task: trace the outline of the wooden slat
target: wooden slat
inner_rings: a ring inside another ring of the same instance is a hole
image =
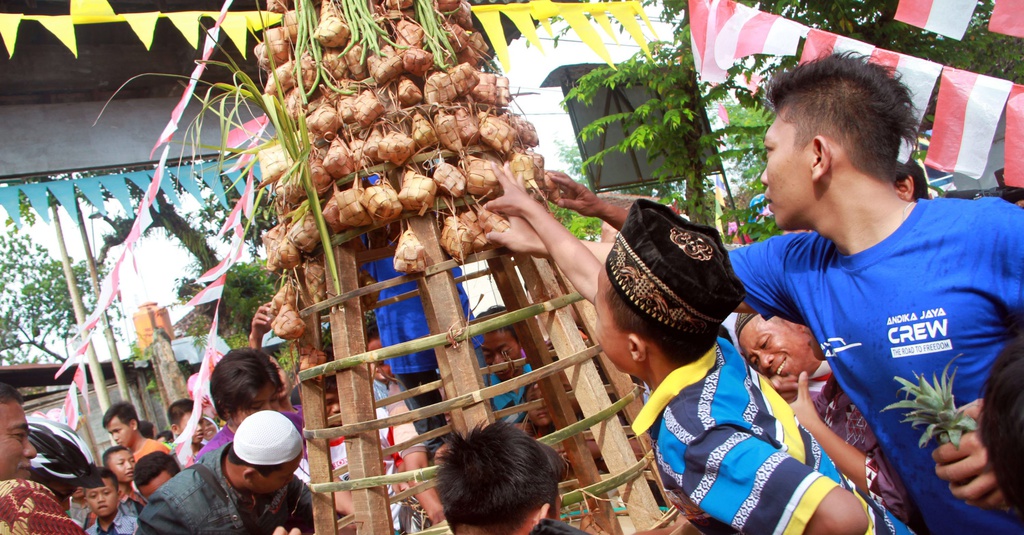
[[[428,324],[432,333],[443,333],[466,328],[467,320],[462,308],[451,272],[444,271],[419,278],[420,294]],[[474,392],[481,389],[483,385],[477,372],[478,365],[476,355],[469,340],[456,346],[447,346],[435,349],[438,365],[446,393],[452,397]],[[420,216],[409,220],[410,227],[424,245],[427,266],[441,264],[446,259],[440,248],[440,232],[434,219],[428,216]],[[452,412],[452,422],[456,432],[465,433],[475,427],[494,422],[489,400]]]
[[[589,361],[567,371],[578,402],[585,415],[590,415],[612,404],[594,362]],[[627,436],[617,422],[610,425],[607,421],[596,426],[593,430],[607,466],[612,473],[624,473],[634,465],[629,459],[636,459]],[[652,493],[645,481],[641,480],[636,484],[631,484],[622,492],[630,518],[637,530],[646,530],[655,524],[660,516],[660,511]],[[557,354],[570,354],[580,351],[585,345],[569,310],[564,308],[542,316]],[[517,265],[528,283],[528,290],[534,300],[546,300],[555,289],[550,287],[560,279],[555,268],[548,260],[521,255],[516,255]]]
[[[488,263],[507,310],[516,310],[529,305],[529,300],[513,264],[507,256],[488,261]],[[563,428],[576,421],[573,405],[566,392],[559,376],[555,376],[540,382],[542,393],[556,428]],[[525,351],[532,366],[540,367],[553,361],[544,339],[544,335],[536,318],[514,324],[518,340]],[[601,478],[595,461],[583,437],[578,434],[563,442],[566,454],[576,476],[585,485],[597,483]],[[596,505],[595,520],[606,532],[618,535],[623,533],[612,508],[602,505]]]
[[[337,372],[338,393],[343,421],[354,424],[376,420],[375,406],[368,401],[374,399],[370,366],[365,364]],[[331,334],[336,359],[364,352],[366,347],[362,305],[357,298],[342,307],[333,308],[330,313]],[[386,486],[353,491],[353,504],[357,534],[376,534],[391,533],[392,521]],[[368,430],[345,439],[350,476],[356,479],[383,475],[383,459],[379,436],[376,431]],[[342,294],[358,288],[358,268],[355,251],[349,247],[334,247]]]

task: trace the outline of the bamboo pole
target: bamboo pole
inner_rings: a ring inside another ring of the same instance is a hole
[[[111,357],[111,362],[120,396],[123,401],[128,401],[129,397],[128,383],[119,354],[113,332],[108,319],[106,311],[101,314],[100,319],[109,353]],[[100,293],[100,287],[98,277],[98,273],[89,238],[85,225],[84,217],[76,197],[75,202],[76,211],[78,216],[78,224],[80,233],[85,251],[85,256],[90,275],[90,280],[94,294],[98,297]]]
[[[305,381],[363,364],[384,361],[388,359],[442,346],[453,342],[461,343],[475,336],[489,332],[539,314],[556,310],[581,299],[580,294],[574,293],[491,318],[468,326],[462,331],[453,335],[446,332],[390,346],[377,350],[362,353],[303,370],[298,375],[300,381]]]
[[[87,317],[84,306],[74,275],[69,255],[67,251],[59,215],[56,204],[51,204],[51,208],[66,282],[71,297],[77,324],[81,326],[85,321]],[[101,410],[105,412],[110,406],[110,400],[106,387],[106,383],[101,366],[91,343],[87,349],[87,356],[91,375]]]

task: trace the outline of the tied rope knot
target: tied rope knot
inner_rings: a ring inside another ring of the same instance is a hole
[[[453,349],[457,349],[460,344],[458,337],[462,336],[466,332],[466,327],[457,323],[453,323],[447,332],[447,339],[449,344]]]

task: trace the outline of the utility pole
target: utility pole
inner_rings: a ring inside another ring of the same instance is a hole
[[[120,359],[112,329],[105,310],[100,318],[109,351],[119,393],[122,401],[129,401],[129,395],[128,384],[122,363]],[[94,294],[98,297],[100,293],[100,288],[97,269],[86,228],[83,215],[76,197],[75,202],[80,233],[85,251],[85,255]]]
[[[51,206],[63,268],[78,325],[84,324],[86,316],[83,302],[76,283],[70,259],[67,252],[57,207],[54,202]],[[102,369],[91,343],[86,351],[93,383],[101,409],[104,413],[111,406]],[[87,391],[82,393],[87,395]]]

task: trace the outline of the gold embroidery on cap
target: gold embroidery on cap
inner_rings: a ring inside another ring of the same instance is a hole
[[[721,323],[721,320],[702,314],[690,306],[653,274],[619,234],[608,258],[614,282],[626,298],[655,320],[671,327],[690,333],[703,333],[708,331],[709,323]]]
[[[714,254],[714,250],[704,237],[695,235],[694,233],[676,228],[672,228],[670,232],[670,239],[674,243],[688,256],[693,259],[700,261],[707,261],[713,258]]]

